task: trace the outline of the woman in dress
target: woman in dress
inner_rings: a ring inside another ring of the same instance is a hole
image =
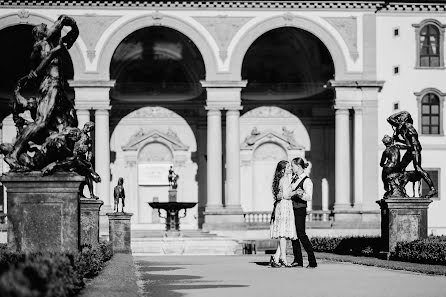
[[[274,256],[271,256],[270,263],[272,267],[279,267],[281,266],[290,267],[286,259],[286,240],[293,240],[297,239],[297,236],[294,217],[293,208],[291,197],[296,194],[291,187],[291,167],[289,161],[282,160],[277,165],[272,185],[272,191],[274,199],[275,199],[270,228],[271,238],[279,239],[279,245]]]

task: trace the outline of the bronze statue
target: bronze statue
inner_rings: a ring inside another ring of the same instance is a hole
[[[172,166],[170,166],[168,177],[168,179],[169,185],[171,189],[177,189],[178,186],[177,181],[179,177],[179,175],[175,173]]]
[[[101,181],[100,177],[94,170],[91,161],[93,155],[92,150],[92,141],[89,133],[93,130],[94,126],[94,122],[86,122],[80,134],[80,139],[75,143],[74,147],[73,156],[84,166],[79,166],[84,169],[82,172],[77,172],[85,177],[85,181],[81,184],[80,191],[82,197],[83,189],[87,184],[89,191],[91,199],[99,199],[99,196],[94,195],[93,188],[93,182],[97,183]]]
[[[114,211],[117,212],[118,212],[119,200],[120,198],[122,202],[122,207],[121,212],[124,213],[125,199],[125,193],[123,185],[124,181],[122,177],[119,177],[118,182],[114,189]]]
[[[406,111],[401,111],[389,117],[387,120],[392,126],[394,130],[394,140],[403,144],[399,147],[407,150],[402,159],[401,164],[402,170],[405,170],[408,165],[412,162],[415,170],[424,180],[430,188],[430,190],[426,196],[428,198],[432,197],[438,193],[429,175],[421,166],[421,152],[422,148],[418,138],[418,134],[416,130],[413,126],[413,121],[411,115]]]
[[[437,192],[427,172],[421,166],[421,152],[422,148],[418,138],[418,134],[416,130],[413,126],[413,121],[411,115],[406,111],[401,111],[390,116],[387,120],[392,126],[394,130],[394,135],[392,139],[388,136],[384,137],[383,141],[386,145],[386,149],[383,154],[380,164],[383,168],[382,176],[386,193],[383,198],[394,197],[407,197],[404,187],[409,181],[414,183],[423,179],[431,189],[424,197],[429,198],[437,194]],[[406,168],[412,161],[415,171],[406,171]],[[400,153],[400,149],[405,149],[406,151],[401,161],[399,161]],[[400,142],[394,146],[393,141]],[[414,193],[415,196],[415,188]]]
[[[380,166],[383,167],[382,172],[382,179],[384,186],[386,192],[384,196],[385,198],[393,196],[397,197],[405,197],[406,195],[405,191],[401,193],[400,180],[396,178],[398,175],[398,173],[402,173],[400,165],[400,150],[398,146],[394,144],[393,138],[389,135],[385,135],[382,140],[383,143],[386,147],[381,157]]]
[[[66,139],[68,128],[76,128],[78,123],[74,105],[67,97],[64,91],[65,81],[64,75],[61,70],[61,51],[71,48],[79,34],[78,28],[74,19],[65,15],[61,15],[52,27],[48,28],[44,23],[36,26],[32,30],[35,41],[31,58],[32,63],[39,66],[32,69],[28,75],[20,79],[15,87],[12,105],[14,119],[18,132],[16,141],[8,152],[4,159],[9,165],[12,171],[26,171],[47,169],[46,173],[51,172],[53,167],[58,167],[53,164],[49,168],[45,167],[54,162],[62,162],[62,156],[69,157],[73,154],[65,151],[69,148],[63,148],[59,145],[66,145],[71,139]],[[22,88],[31,80],[37,80],[40,85],[38,98],[25,98],[21,93]],[[29,110],[34,121],[30,122],[25,121],[19,114],[25,110]],[[65,36],[61,36],[63,27],[70,27],[71,29]],[[57,156],[50,156],[48,151],[55,151]],[[33,151],[37,156],[31,157]],[[54,133],[61,134],[54,137]]]

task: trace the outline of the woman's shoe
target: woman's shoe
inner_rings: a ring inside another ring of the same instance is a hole
[[[270,261],[270,266],[273,268],[277,268],[281,267],[281,264],[277,263],[275,260],[274,256],[271,256]]]
[[[281,259],[279,259],[279,264],[285,267],[292,267],[285,261],[287,260]]]

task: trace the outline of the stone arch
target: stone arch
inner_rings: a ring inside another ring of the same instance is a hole
[[[137,17],[128,21],[117,28],[104,43],[106,45],[99,54],[98,63],[98,73],[105,79],[109,79],[110,76],[109,71],[113,55],[116,49],[125,37],[138,30],[146,27],[155,26],[162,26],[173,29],[183,34],[192,40],[197,47],[204,61],[206,74],[206,80],[208,80],[214,76],[217,71],[217,62],[215,54],[210,45],[208,40],[195,28],[190,24],[178,18],[163,14],[156,17],[152,14]]]
[[[53,24],[55,20],[42,15],[37,14],[32,12],[26,11],[23,17],[19,14],[21,13],[12,14],[0,17],[0,30],[12,26],[24,24],[35,25],[43,23],[49,26]],[[85,61],[80,47],[77,41],[74,45],[68,52],[72,61],[75,76],[81,73],[85,72]]]
[[[174,156],[173,158],[173,153],[171,148],[168,144],[158,141],[149,141],[142,145],[137,154],[137,159],[139,163],[144,162],[173,162]]]
[[[235,46],[230,57],[230,64],[229,68],[231,73],[237,76],[233,79],[240,79],[243,62],[245,55],[252,44],[261,36],[265,33],[274,29],[285,27],[295,27],[307,31],[320,39],[325,46],[326,46],[332,57],[335,69],[335,80],[343,80],[347,75],[347,58],[340,44],[330,32],[320,24],[312,20],[294,14],[291,21],[282,15],[269,18],[257,24],[247,31],[240,37],[238,42]]]

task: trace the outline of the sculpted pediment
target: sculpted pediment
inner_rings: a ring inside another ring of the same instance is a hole
[[[287,149],[294,150],[305,150],[304,146],[298,143],[294,136],[293,131],[288,130],[286,127],[283,127],[282,134],[275,131],[266,131],[262,132],[258,131],[256,127],[254,127],[250,135],[247,136],[241,146],[241,148],[246,150],[253,149],[262,143],[267,142],[275,142],[284,144]]]
[[[159,142],[163,143],[167,145],[176,151],[186,151],[190,148],[181,141],[176,132],[175,132],[169,128],[166,133],[156,130],[144,131],[146,130],[141,129],[131,137],[126,145],[122,146],[122,151],[136,151],[146,144],[152,142]]]

